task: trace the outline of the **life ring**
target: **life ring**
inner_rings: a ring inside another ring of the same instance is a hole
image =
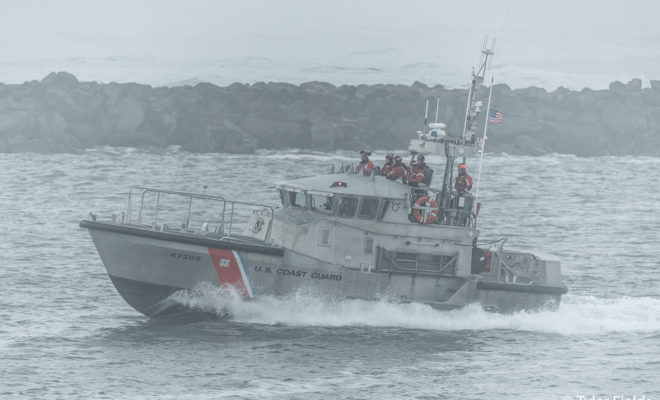
[[[437,203],[434,198],[427,196],[422,196],[415,201],[415,206],[413,209],[413,215],[416,221],[422,224],[428,224],[433,222],[437,216],[438,212],[438,208]],[[428,208],[432,208],[430,212],[426,212]]]

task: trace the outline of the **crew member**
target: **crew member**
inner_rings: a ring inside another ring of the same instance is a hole
[[[385,164],[381,167],[380,174],[384,176],[387,176],[390,171],[392,170],[393,166],[393,161],[394,155],[390,153],[389,153],[385,155],[386,160]]]
[[[458,175],[455,181],[455,188],[458,194],[458,195],[462,195],[471,189],[473,182],[471,176],[467,172],[467,165],[463,163],[458,165]]]
[[[355,170],[355,174],[359,174],[361,173],[365,176],[370,176],[372,173],[374,167],[373,163],[369,160],[368,156],[372,153],[365,150],[361,150],[360,153],[361,161],[357,166]]]
[[[387,174],[386,178],[395,181],[399,179],[403,179],[406,174],[406,170],[405,170],[402,162],[403,160],[401,156],[397,155],[393,157],[393,165],[391,171]]]
[[[417,156],[416,161],[409,166],[408,172],[406,178],[407,182],[412,186],[417,186],[424,181],[425,177],[425,171],[428,167],[425,163],[425,157],[421,154]]]
[[[425,170],[429,167],[425,164],[425,156],[421,154],[419,154],[418,156],[417,154],[416,166],[421,169]]]
[[[414,155],[414,152],[413,155],[411,159],[410,164],[407,166],[406,167],[404,163],[404,169],[405,169],[407,174],[411,172],[412,172],[413,169],[416,162]]]

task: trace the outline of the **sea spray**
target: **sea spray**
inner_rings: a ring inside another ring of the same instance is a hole
[[[353,299],[330,299],[318,297],[309,292],[297,292],[283,297],[259,296],[251,300],[244,300],[232,289],[203,284],[192,290],[181,291],[174,294],[172,299],[192,309],[211,313],[236,322],[275,325],[344,327],[349,326],[392,327],[446,331],[499,329],[554,333],[565,335],[592,335],[633,332],[660,332],[660,299],[645,297],[623,297],[610,299],[587,296],[565,295],[558,311],[524,311],[508,314],[499,314],[486,311],[476,304],[450,311],[438,310],[422,303],[399,303],[386,300],[373,301]]]

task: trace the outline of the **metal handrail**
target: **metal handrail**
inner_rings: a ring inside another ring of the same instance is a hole
[[[132,209],[132,196],[134,190],[142,190],[140,209],[138,215],[138,223],[141,223],[141,215],[142,209],[144,205],[144,198],[147,193],[152,192],[160,194],[165,194],[178,195],[187,197],[192,196],[191,198],[202,199],[207,200],[226,201],[223,197],[217,196],[213,196],[202,194],[193,194],[195,193],[159,189],[139,186],[131,186],[129,189],[128,203],[127,218],[127,223],[131,224],[132,218],[131,219]]]
[[[187,229],[189,225],[192,213],[192,203],[193,199],[214,201],[222,203],[220,227],[221,233],[225,232],[227,213],[229,213],[229,230],[228,235],[231,235],[233,225],[235,206],[240,205],[251,207],[260,207],[260,212],[264,212],[271,217],[274,216],[274,208],[263,204],[231,200],[226,199],[221,196],[217,196],[187,192],[160,189],[138,186],[131,186],[129,189],[126,223],[131,225],[133,222],[132,218],[133,198],[134,192],[141,193],[137,222],[138,226],[142,224],[142,211],[145,205],[145,197],[147,193],[157,193],[156,206],[152,223],[152,228],[155,229],[158,222],[158,213],[160,206],[160,198],[162,194],[186,197],[188,200],[188,208],[184,226],[183,227]],[[269,243],[271,234],[271,221],[264,242]],[[227,210],[227,203],[231,205],[231,210]]]
[[[502,238],[497,241],[497,245],[495,254],[497,255],[497,263],[496,270],[497,268],[498,277],[497,275],[498,283],[501,279],[501,267],[503,263],[502,258],[503,260],[503,247],[506,242],[509,239],[505,238]]]
[[[500,255],[498,255],[498,262],[497,267],[499,268],[498,277],[498,281],[501,281],[502,272],[506,273],[505,280],[508,284],[508,277],[511,276],[514,284],[520,278],[527,279],[538,283],[538,276],[541,275],[541,281],[543,277],[545,269],[545,263],[541,264],[540,268],[534,268],[531,264],[523,270],[521,264],[521,263],[525,264],[525,260],[529,260],[532,258],[539,260],[534,254],[517,252],[508,252],[514,259],[508,264],[504,259],[505,251],[500,251]],[[534,279],[533,279],[529,276],[534,276]],[[538,263],[534,266],[538,267]]]
[[[448,193],[451,199],[445,207],[438,205],[441,210],[441,217],[436,219],[436,223],[444,225],[473,227],[476,226],[476,216],[473,211],[474,205],[469,209],[458,207],[459,198],[463,197],[453,190]],[[462,223],[459,223],[459,216],[465,219]],[[473,202],[475,201],[473,196]]]
[[[415,268],[407,268],[402,266],[398,264],[396,259],[392,257],[391,253],[378,245],[379,259],[381,254],[385,256],[390,262],[394,268],[382,269],[379,264],[377,267],[379,271],[388,272],[402,271],[407,272],[412,272],[417,274],[436,275],[446,275],[448,274],[443,274],[444,270],[451,266],[456,267],[456,262],[458,258],[458,254],[453,255],[445,264],[440,266],[437,270],[419,270],[419,261],[417,258],[415,261]],[[455,270],[451,275],[455,275]]]

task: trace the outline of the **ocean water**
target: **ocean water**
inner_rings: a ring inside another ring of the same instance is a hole
[[[524,399],[635,398],[660,399],[660,191],[660,157],[609,157],[587,158],[556,154],[539,157],[518,157],[488,154],[484,160],[479,193],[483,204],[479,220],[482,243],[508,236],[508,246],[546,251],[560,257],[568,292],[557,312],[487,313],[475,306],[443,313],[424,305],[349,300],[327,302],[296,292],[285,298],[260,297],[247,303],[210,287],[179,297],[183,304],[215,314],[207,319],[151,320],[130,308],[114,289],[87,233],[77,225],[91,210],[102,219],[125,209],[128,186],[137,185],[218,194],[277,205],[273,182],[326,172],[330,164],[358,159],[353,152],[261,151],[253,155],[192,154],[173,148],[162,150],[105,147],[78,154],[0,154],[0,350],[0,399],[21,399]],[[428,157],[429,165],[440,171],[442,158]],[[476,178],[477,161],[470,163],[470,173]],[[384,157],[382,150],[371,157],[378,162]]]

